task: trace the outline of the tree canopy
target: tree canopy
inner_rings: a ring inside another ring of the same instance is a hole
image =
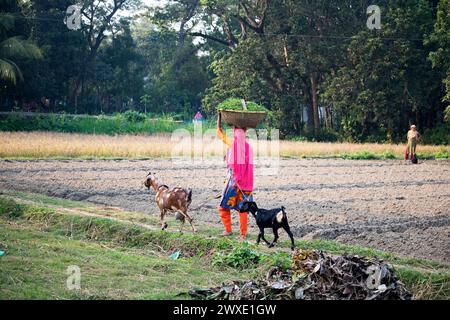
[[[146,7],[137,0],[82,0],[82,27],[78,30],[71,30],[64,25],[65,9],[74,2],[67,0],[1,0],[10,3],[0,10],[0,79],[2,86],[1,105],[3,109],[27,106],[30,101],[48,100],[46,107],[49,111],[108,113],[130,110],[159,113],[176,113],[187,117],[202,109],[212,117],[217,105],[229,98],[242,98],[262,104],[271,111],[273,123],[284,137],[303,135],[315,140],[384,141],[398,141],[404,138],[405,130],[413,123],[426,130],[440,129],[445,134],[449,133],[444,117],[450,113],[450,0],[379,0],[381,24],[379,29],[367,28],[368,10],[371,0],[172,0],[155,7]],[[18,53],[10,57],[13,49]]]

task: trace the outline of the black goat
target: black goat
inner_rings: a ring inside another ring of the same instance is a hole
[[[294,250],[295,248],[294,238],[289,226],[287,217],[284,206],[280,208],[269,210],[259,209],[255,202],[244,202],[239,212],[251,212],[255,218],[258,226],[260,230],[257,240],[257,244],[259,244],[261,239],[263,239],[271,249],[277,241],[279,237],[278,233],[278,229],[282,228],[286,231],[290,238],[291,242],[291,249]],[[274,238],[272,243],[270,243],[265,239],[264,234],[264,228],[273,228]]]

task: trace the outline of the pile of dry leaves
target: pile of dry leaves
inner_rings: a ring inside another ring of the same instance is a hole
[[[301,300],[348,299],[397,299],[404,300],[411,299],[411,295],[404,286],[395,276],[391,267],[379,260],[374,259],[370,260],[356,256],[345,255],[334,257],[319,251],[312,251],[298,250],[293,254],[291,270],[284,271],[277,267],[270,269],[265,279],[248,281],[247,282],[237,281],[219,287],[207,289],[193,289],[189,291],[190,296],[197,299],[218,300],[287,300],[296,299]]]

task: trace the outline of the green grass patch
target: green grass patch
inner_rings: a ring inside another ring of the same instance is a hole
[[[281,159],[333,159],[356,160],[403,160],[405,156],[397,155],[388,151],[387,152],[379,153],[365,151],[361,152],[334,154],[325,155],[321,154],[314,154],[296,155],[294,156],[286,154],[281,155]],[[67,156],[30,157],[29,157],[18,156],[16,157],[2,157],[1,160],[12,161],[41,161],[52,160],[65,161],[82,160],[103,161],[138,160],[150,160],[154,158],[143,156],[117,157],[118,156],[104,156],[100,157],[96,156],[77,156],[73,157]],[[417,153],[417,154],[419,160],[443,160],[450,159],[450,152],[444,151],[440,151],[435,153]],[[170,158],[170,155],[161,155],[157,158]]]
[[[450,300],[450,272],[432,273],[421,272],[404,266],[396,266],[396,274],[401,281],[414,293],[416,299],[439,299],[439,300],[443,299]]]
[[[434,158],[437,159],[449,159],[450,157],[450,151],[444,149],[434,154]]]
[[[260,263],[261,255],[254,246],[249,245],[248,243],[244,243],[242,246],[235,247],[231,251],[227,252],[219,252],[214,255],[212,263],[213,265],[226,266],[243,270],[242,269],[258,265]]]
[[[30,201],[34,202],[41,205],[47,205],[60,206],[66,208],[85,208],[92,207],[92,205],[86,202],[80,201],[75,201],[54,197],[33,193],[24,192],[4,189],[0,189],[0,195],[19,198],[23,200]]]
[[[0,249],[6,251],[6,255],[0,259],[2,270],[0,274],[0,298],[7,299],[17,298],[72,299],[163,299],[188,298],[177,295],[194,287],[208,287],[218,285],[225,281],[255,278],[266,272],[271,266],[276,265],[286,268],[290,266],[290,253],[283,250],[275,250],[236,241],[232,239],[212,237],[206,234],[185,234],[148,230],[140,226],[101,218],[59,213],[59,209],[19,203],[4,195],[0,200]],[[391,254],[361,247],[343,245],[333,241],[314,240],[296,242],[298,247],[306,249],[316,249],[337,254],[347,253],[384,259],[395,266],[398,276],[417,296],[424,299],[448,298],[450,277],[449,267],[429,260],[399,258]],[[79,265],[82,271],[82,290],[78,292],[68,291],[65,285],[66,269],[69,265]],[[173,261],[167,257],[176,250],[181,250],[181,258]],[[289,244],[285,241],[280,244],[283,249]]]
[[[2,215],[6,217],[7,218],[18,218],[22,216],[25,210],[26,206],[15,202],[14,200],[7,198],[0,198],[0,215]]]
[[[165,254],[147,251],[139,252],[112,246],[108,248],[95,242],[76,240],[39,230],[21,228],[19,225],[1,223],[0,228],[0,242],[8,245],[7,255],[1,258],[0,287],[0,299],[187,299],[187,295],[181,295],[193,287],[212,286],[220,284],[230,278],[243,279],[256,275],[251,272],[245,272],[229,269],[222,271],[205,264],[201,257],[183,258],[173,261]],[[68,266],[80,266],[81,276],[81,290],[77,291],[68,290],[66,283],[68,274],[66,273]]]
[[[362,152],[344,153],[339,156],[339,157],[344,159],[351,160],[380,160],[395,159],[397,158],[395,154],[389,151],[385,151],[381,153],[377,153],[368,151],[360,151]]]
[[[51,233],[60,236],[66,236],[72,239],[89,241],[104,242],[108,242],[125,247],[170,251],[178,249],[183,251],[185,255],[190,256],[211,254],[216,249],[226,249],[231,247],[232,243],[228,238],[219,239],[207,238],[198,235],[177,233],[158,231],[151,231],[137,225],[129,224],[125,224],[112,220],[107,217],[101,218],[62,214],[58,213],[56,209],[16,203],[14,200],[0,196],[0,216],[9,219],[22,219]]]
[[[340,158],[348,160],[387,160],[400,159],[404,159],[404,155],[397,155],[392,152],[387,151],[380,153],[373,152],[367,151],[359,151],[361,152],[343,153],[338,155],[337,158]],[[450,159],[450,151],[442,150],[437,152],[431,153],[424,153],[418,152],[417,157],[421,160],[429,160],[446,159]],[[328,156],[324,156],[320,158],[329,158]]]
[[[291,264],[291,257],[289,253],[283,251],[269,252],[261,252],[256,245],[252,245],[245,241],[242,245],[235,246],[231,249],[227,251],[221,251],[214,254],[212,258],[212,264],[221,267],[229,267],[242,270],[260,265],[277,266],[287,270]]]

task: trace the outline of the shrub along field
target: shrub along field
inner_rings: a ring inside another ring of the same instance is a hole
[[[153,134],[170,133],[177,129],[185,129],[191,132],[193,131],[193,125],[188,116],[184,115],[168,114],[146,114],[135,111],[128,111],[123,113],[118,113],[114,115],[100,115],[96,116],[88,115],[81,115],[61,114],[51,113],[47,114],[41,113],[0,113],[0,131],[10,131],[14,132],[19,131],[45,131],[71,133],[115,135],[128,134],[143,134],[148,135]],[[443,124],[432,130],[427,129],[422,133],[422,143],[432,145],[443,145],[445,146],[450,144],[450,124]],[[284,140],[297,141],[304,141],[337,142],[342,140],[336,132],[330,131],[325,131],[312,137],[296,136],[286,136]],[[216,123],[216,119],[211,119],[203,122],[203,130],[215,128]],[[265,122],[261,126],[261,128],[266,128],[271,121],[272,116],[268,116]],[[251,110],[265,110],[262,106],[250,104]],[[372,142],[385,143],[382,139],[371,138],[365,142]],[[230,106],[225,103],[221,108],[228,109],[233,109],[234,103]],[[406,131],[404,134],[406,140]]]
[[[193,124],[186,124],[181,121],[176,121],[174,116],[170,115],[161,115],[145,114],[133,111],[129,111],[111,116],[103,115],[96,116],[84,115],[52,114],[12,113],[4,114],[0,116],[0,131],[48,131],[74,133],[115,135],[120,134],[146,134],[167,133],[179,128],[191,128]]]
[[[0,276],[0,299],[188,299],[187,291],[195,287],[208,287],[220,285],[224,281],[254,279],[265,273],[271,266],[290,267],[290,255],[287,242],[282,242],[279,249],[269,249],[239,242],[233,239],[215,238],[219,231],[216,226],[202,226],[197,235],[158,231],[156,218],[138,213],[128,213],[115,208],[95,207],[87,203],[63,200],[37,195],[22,193],[11,194],[0,197],[0,249],[6,253],[1,259],[2,269]],[[450,277],[448,266],[422,259],[410,259],[398,258],[391,254],[362,247],[342,245],[331,240],[296,241],[299,248],[323,250],[335,254],[347,253],[382,258],[393,265],[398,276],[413,293],[415,298],[427,299],[448,298]],[[75,291],[68,290],[66,286],[66,268],[72,264],[81,268],[81,290]],[[180,258],[171,260],[170,255],[177,250],[181,252]]]

